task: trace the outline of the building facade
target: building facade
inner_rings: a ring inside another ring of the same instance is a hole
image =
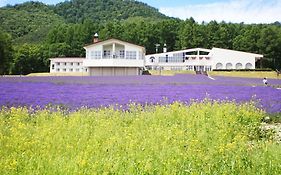
[[[131,43],[126,42],[116,39],[110,39],[105,41],[97,41],[90,45],[85,46],[84,48],[86,51],[86,57],[83,62],[83,66],[88,70],[90,76],[111,76],[134,75],[141,75],[144,67],[145,52],[145,48]]]
[[[263,57],[263,55],[256,54],[238,51],[218,48],[209,49],[197,48],[189,49],[177,51],[169,52],[157,53],[159,54],[146,55],[145,64],[146,68],[148,69],[179,70],[202,71],[208,71],[226,69],[255,69],[255,62]]]
[[[256,54],[232,50],[227,49],[215,48],[210,49],[196,48],[170,52],[166,52],[167,50],[165,46],[162,53],[153,54],[149,55],[145,55],[145,49],[144,47],[127,42],[116,39],[111,39],[103,41],[98,41],[98,35],[96,34],[93,40],[93,43],[84,47],[86,51],[86,58],[51,58],[50,72],[53,73],[84,73],[91,76],[112,76],[135,75],[141,75],[143,70],[147,69],[150,70],[179,70],[202,71],[207,71],[227,69],[231,70],[246,69],[255,69],[255,64],[257,60],[261,59],[263,55]]]
[[[50,58],[50,73],[76,73],[87,72],[87,70],[83,65],[83,61],[86,59],[84,58]]]

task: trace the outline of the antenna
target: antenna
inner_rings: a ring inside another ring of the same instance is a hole
[[[156,48],[156,53],[158,53],[158,49],[160,45],[161,44],[156,43],[158,44],[155,44]]]

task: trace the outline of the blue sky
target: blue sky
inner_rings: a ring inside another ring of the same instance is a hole
[[[201,22],[203,21],[208,22],[212,20],[229,22],[234,22],[238,23],[242,22],[247,23],[272,23],[276,21],[281,22],[281,0],[139,0],[159,9],[160,12],[169,16],[176,17],[182,19],[193,17],[196,21]],[[27,0],[0,0],[0,6],[4,6],[7,4],[13,5],[19,3],[25,2]],[[66,0],[38,0],[47,4],[55,4]]]

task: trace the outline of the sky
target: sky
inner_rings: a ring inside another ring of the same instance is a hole
[[[162,13],[168,16],[184,19],[192,17],[198,22],[202,22],[203,21],[208,22],[212,20],[229,22],[240,23],[242,22],[250,24],[251,23],[272,23],[277,21],[281,22],[281,0],[138,0],[145,3],[158,9]],[[12,5],[24,2],[25,0],[0,0],[0,6],[5,6],[7,3]],[[38,0],[47,4],[55,4],[59,2],[63,2],[65,0]]]

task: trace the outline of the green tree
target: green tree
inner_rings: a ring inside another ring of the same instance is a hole
[[[41,45],[35,45],[23,44],[25,45],[18,46],[16,49],[16,51],[12,69],[12,73],[15,74],[27,74],[37,72],[44,72],[48,71],[48,62],[46,57],[44,54],[44,47]]]
[[[0,75],[5,74],[11,73],[9,71],[11,63],[12,63],[13,55],[13,49],[12,44],[11,37],[8,33],[4,32],[0,27]]]

